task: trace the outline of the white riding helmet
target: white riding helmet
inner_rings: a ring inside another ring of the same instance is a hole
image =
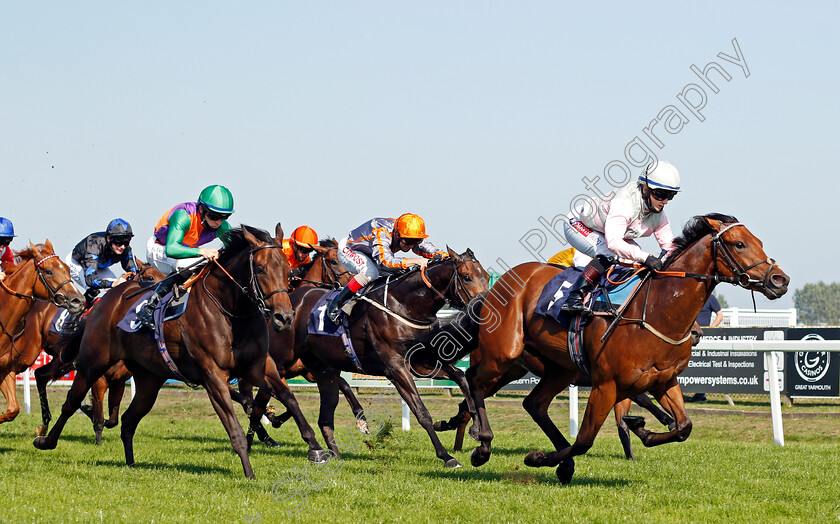
[[[680,192],[680,176],[678,170],[670,163],[664,160],[650,163],[639,177],[639,183],[644,183],[654,189],[658,188]]]

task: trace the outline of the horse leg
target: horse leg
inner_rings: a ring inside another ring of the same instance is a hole
[[[105,393],[107,389],[107,381],[103,375],[94,383],[91,389],[92,397],[92,405],[90,415],[93,425],[95,436],[95,442],[98,447],[102,442],[102,434],[104,426],[104,409],[103,404]]]
[[[19,413],[19,407],[16,395],[16,380],[15,382],[16,373],[12,371],[5,376],[0,384],[0,389],[7,402],[7,409],[5,413],[0,416],[0,423],[8,422],[14,419]]]
[[[447,452],[434,429],[432,418],[420,397],[412,377],[407,368],[401,367],[396,369],[392,369],[392,376],[389,377],[397,390],[413,412],[418,422],[426,431],[434,446],[437,457],[444,461],[445,467],[450,468],[461,467],[461,464]]]
[[[275,396],[284,406],[297,425],[301,435],[302,440],[309,445],[308,458],[311,462],[320,463],[326,461],[326,455],[323,449],[317,441],[314,431],[303,414],[295,397],[285,382],[277,373],[267,373],[266,376],[269,384],[273,390]],[[267,365],[265,370],[270,371]]]
[[[73,369],[73,363],[63,363],[57,358],[53,358],[49,363],[35,370],[34,373],[41,406],[42,418],[42,424],[36,428],[36,435],[41,436],[46,434],[49,428],[49,424],[52,418],[47,395],[47,387],[50,381],[62,376],[67,372]]]
[[[532,467],[552,467],[557,466],[556,474],[560,483],[566,485],[570,483],[574,470],[574,463],[570,459],[585,453],[591,448],[595,438],[609,413],[616,403],[616,393],[614,384],[608,383],[592,390],[585,412],[578,437],[572,445],[566,448],[546,454],[541,451],[532,451],[525,458],[525,464]]]
[[[673,418],[666,412],[654,403],[648,395],[643,393],[629,398],[631,400],[641,407],[649,411],[662,425],[668,427],[670,431],[676,428],[675,423]]]
[[[230,395],[230,388],[225,374],[218,367],[205,370],[204,385],[212,405],[229,436],[234,451],[240,458],[246,478],[256,478],[248,456],[248,445],[245,432],[236,417]]]
[[[140,420],[150,411],[156,400],[159,391],[167,378],[152,374],[144,369],[138,367],[133,373],[137,393],[122,416],[121,423],[121,437],[124,447],[126,466],[133,467],[135,463],[133,448],[133,437]]]
[[[108,406],[109,418],[104,422],[104,427],[109,429],[117,426],[119,419],[119,408],[124,394],[126,381],[123,379],[117,379],[109,382],[108,385]]]
[[[56,423],[46,436],[37,436],[32,444],[37,448],[43,450],[50,449],[54,449],[66,423],[69,419],[80,407],[82,401],[86,396],[91,384],[97,380],[107,369],[107,362],[106,365],[98,365],[94,367],[85,369],[78,369],[72,385],[69,390],[60,415]]]
[[[687,439],[692,429],[692,424],[686,412],[681,389],[675,377],[661,388],[653,392],[656,399],[667,411],[673,415],[676,425],[673,430],[663,433],[655,433],[644,428],[644,421],[633,423],[628,422],[628,426],[640,439],[646,448],[671,442],[681,442]]]
[[[344,396],[350,406],[356,421],[356,427],[361,433],[368,434],[370,433],[367,421],[365,417],[364,410],[348,383],[344,379],[339,376],[338,383],[339,389]]]
[[[340,452],[335,440],[334,425],[335,411],[337,407],[339,390],[338,381],[340,375],[338,371],[330,370],[320,374],[317,381],[319,392],[320,402],[318,423],[325,441],[333,456],[340,457]]]
[[[526,397],[523,401],[523,407],[549,439],[557,452],[569,448],[570,444],[554,423],[548,414],[549,407],[554,398],[573,381],[577,372],[559,367],[551,364],[546,364],[543,376],[535,387]],[[574,472],[574,460],[570,458],[564,462],[564,468]]]
[[[614,413],[616,421],[619,438],[623,448],[627,460],[635,460],[629,435],[628,420],[632,423],[634,418],[642,418],[640,417],[630,417],[629,415],[631,404],[630,398],[617,403],[614,407]]]

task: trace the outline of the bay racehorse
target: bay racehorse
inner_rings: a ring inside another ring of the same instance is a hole
[[[253,478],[254,474],[248,455],[250,443],[236,417],[231,400],[228,383],[233,378],[245,378],[260,387],[250,417],[251,428],[260,420],[269,397],[269,390],[264,378],[268,338],[266,319],[270,319],[273,330],[288,329],[294,314],[287,294],[290,266],[281,248],[282,228],[277,224],[274,238],[264,231],[246,226],[229,231],[228,246],[221,250],[218,259],[208,263],[194,281],[184,314],[164,325],[165,343],[172,362],[166,363],[157,344],[144,332],[126,332],[116,326],[141,298],[126,299],[138,290],[138,284],[128,281],[106,294],[89,314],[80,345],[76,376],[57,422],[46,437],[37,437],[33,444],[40,449],[54,449],[68,418],[75,412],[90,385],[117,361],[123,360],[134,377],[137,393],[122,417],[121,432],[127,465],[134,466],[133,437],[138,423],[151,409],[164,382],[171,378],[203,386],[231,441],[234,450],[241,460],[246,477]]]
[[[420,376],[445,376],[459,384],[467,395],[465,378],[462,372],[449,363],[442,364],[435,359],[409,358],[419,336],[430,332],[437,324],[436,313],[448,302],[457,307],[465,307],[470,300],[485,291],[489,277],[470,249],[460,255],[448,249],[449,256],[441,260],[432,260],[424,270],[415,269],[373,284],[356,303],[349,317],[350,338],[362,367],[366,373],[385,377],[390,380],[428,434],[438,456],[447,467],[460,467],[458,461],[447,452],[434,430],[432,419],[417,390],[412,374]],[[340,337],[308,334],[306,319],[326,290],[310,288],[295,291],[291,297],[296,313],[293,342],[281,334],[275,334],[269,351],[280,369],[286,368],[300,359],[317,381],[321,400],[318,425],[334,457],[340,454],[334,438],[334,415],[338,399],[340,371],[358,372],[347,357]],[[294,411],[296,402],[288,407]]]
[[[80,313],[84,306],[84,299],[72,283],[68,267],[55,253],[50,241],[46,240],[44,244],[30,244],[28,248],[16,254],[22,261],[0,284],[0,376],[3,380],[2,391],[7,400],[7,411],[0,416],[0,423],[9,421],[15,418],[20,410],[16,400],[15,374],[26,370],[34,363],[40,351],[33,353],[19,346],[15,341],[15,331],[20,332],[19,325],[29,310],[36,301],[48,301],[65,308],[74,313]]]
[[[65,375],[75,368],[73,360],[65,361],[61,359],[61,350],[71,344],[79,344],[84,326],[84,320],[80,321],[75,333],[61,334],[51,329],[51,323],[61,308],[51,303],[43,302],[34,305],[23,320],[26,328],[17,344],[27,352],[33,353],[42,350],[53,358],[47,363],[34,371],[41,407],[42,423],[36,430],[36,435],[46,435],[52,418],[47,393],[47,384]],[[123,362],[119,361],[109,368],[103,376],[98,379],[91,389],[92,404],[87,410],[83,405],[82,410],[90,417],[93,424],[96,445],[101,445],[103,428],[113,428],[118,424],[119,408],[125,387],[125,383],[131,376]],[[137,260],[138,269],[137,273],[130,272],[125,274],[125,280],[137,280],[143,282],[159,281],[166,276],[150,265]],[[108,394],[109,417],[106,421],[103,414],[104,397],[107,390]]]
[[[490,459],[492,435],[483,400],[526,349],[545,366],[544,376],[523,403],[526,410],[550,439],[555,448],[552,452],[533,451],[526,456],[525,464],[534,467],[557,466],[556,474],[561,483],[569,484],[574,472],[574,457],[589,450],[608,413],[617,402],[647,391],[675,418],[676,428],[664,433],[653,433],[637,423],[630,427],[647,447],[687,439],[692,428],[676,376],[687,367],[691,354],[690,330],[704,303],[718,282],[727,282],[760,292],[772,300],[781,296],[788,290],[789,278],[763,250],[761,241],[733,217],[717,214],[695,217],[687,223],[664,270],[645,280],[640,291],[631,299],[611,335],[607,333],[612,319],[596,316],[585,330],[584,350],[591,367],[592,388],[577,439],[571,446],[548,416],[548,407],[554,397],[574,380],[578,372],[568,352],[566,331],[556,320],[533,314],[544,285],[559,272],[558,268],[538,263],[520,264],[503,275],[488,295],[484,305],[498,315],[498,322],[478,328],[482,359],[466,373],[479,417],[478,447],[473,450],[471,461],[477,467]]]

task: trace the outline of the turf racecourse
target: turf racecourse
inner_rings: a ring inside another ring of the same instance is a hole
[[[337,432],[349,450],[322,470],[306,466],[305,449],[291,424],[270,432],[282,447],[271,449],[255,444],[251,457],[258,479],[248,482],[204,391],[164,390],[155,407],[139,426],[135,440],[136,468],[126,468],[118,429],[106,430],[104,444],[95,448],[89,419],[80,415],[72,417],[56,451],[40,452],[31,445],[40,408],[0,427],[0,521],[5,522],[588,522],[638,521],[651,522],[800,522],[840,519],[840,402],[833,400],[812,401],[784,409],[816,416],[785,420],[786,447],[774,447],[769,417],[725,415],[706,409],[692,409],[694,431],[687,442],[645,449],[634,439],[637,461],[625,461],[612,422],[608,422],[589,454],[578,458],[575,476],[570,487],[559,487],[552,469],[532,469],[522,465],[523,456],[532,449],[547,447],[548,441],[520,407],[520,399],[491,399],[487,405],[496,436],[491,461],[481,468],[470,467],[468,451],[455,454],[465,467],[447,471],[436,457],[425,433],[414,423],[410,432],[399,430],[400,403],[394,396],[382,402],[394,417],[394,426],[380,425],[377,436],[347,435],[352,418],[344,401],[339,406]],[[436,419],[453,414],[458,400],[429,394],[428,405]],[[298,397],[311,423],[317,421],[316,396],[307,393]],[[566,432],[568,416],[561,397],[551,413]],[[769,411],[764,398],[737,407],[751,411]],[[360,397],[367,408],[376,393],[363,390]],[[58,389],[51,395],[57,408],[66,390]],[[712,401],[703,408],[730,409],[721,401]],[[450,449],[454,438],[450,432],[442,438]]]

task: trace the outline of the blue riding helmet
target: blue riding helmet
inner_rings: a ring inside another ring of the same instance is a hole
[[[0,216],[0,237],[15,237],[14,228],[12,222],[8,219]]]
[[[106,232],[107,235],[113,238],[123,238],[130,239],[134,236],[130,224],[123,219],[118,218],[111,221],[108,225]]]

